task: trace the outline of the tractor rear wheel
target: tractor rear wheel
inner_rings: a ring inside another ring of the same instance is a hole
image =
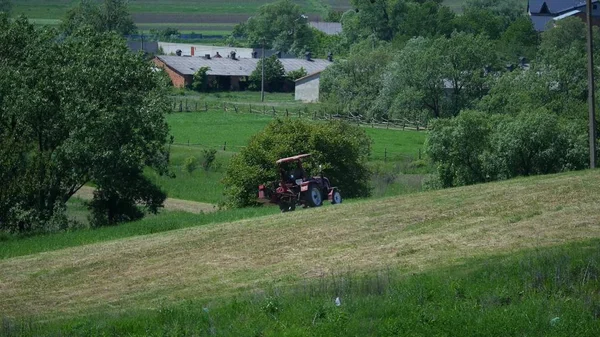
[[[317,185],[315,184],[311,184],[308,189],[306,197],[308,205],[311,207],[318,207],[322,205],[322,195],[321,191]]]

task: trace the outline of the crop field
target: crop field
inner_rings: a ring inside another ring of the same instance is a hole
[[[273,1],[265,0],[169,0],[165,1],[155,0],[130,0],[129,9],[136,24],[143,30],[167,26],[179,29],[186,32],[191,31],[206,33],[219,33],[224,34],[230,32],[235,24],[245,21],[258,10],[260,6]],[[38,24],[48,24],[55,25],[59,19],[63,18],[67,11],[78,3],[74,0],[19,0],[14,2],[14,14],[24,14]],[[325,14],[329,6],[338,10],[350,9],[350,0],[293,0],[302,7],[311,20],[318,20],[321,15]],[[223,25],[218,29],[214,28],[216,24]]]
[[[494,335],[596,336],[600,330],[600,264],[600,194],[600,171],[586,171],[513,180],[377,200],[364,201],[223,223],[219,223],[76,246],[0,260],[0,287],[4,334],[21,335],[164,335],[165,331],[178,335],[309,335],[338,336],[350,333],[361,335],[430,335],[436,333],[465,336]],[[340,305],[333,304],[336,297],[340,297]],[[194,217],[182,221],[195,222]]]

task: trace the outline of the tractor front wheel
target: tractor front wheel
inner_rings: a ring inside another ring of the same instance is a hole
[[[311,207],[318,207],[322,205],[322,195],[321,191],[317,185],[315,184],[311,184],[308,189],[306,197],[308,205]]]
[[[338,204],[342,203],[343,200],[341,194],[338,190],[334,190],[332,195],[332,199],[331,203],[334,204]]]

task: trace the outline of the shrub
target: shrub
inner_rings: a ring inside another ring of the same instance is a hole
[[[207,149],[203,150],[203,156],[204,158],[202,164],[204,170],[208,171],[213,165],[216,158],[216,153],[218,152],[214,149]]]
[[[196,157],[192,156],[190,157],[189,157],[184,160],[183,169],[190,174],[196,170],[198,165],[198,161]]]
[[[308,173],[317,174],[317,165],[322,165],[324,175],[328,177],[334,185],[340,188],[345,197],[362,197],[370,195],[369,184],[370,172],[366,164],[370,149],[370,140],[363,130],[342,121],[333,121],[315,124],[299,120],[286,120],[278,119],[273,121],[261,132],[251,138],[247,147],[233,157],[228,167],[224,180],[227,202],[230,206],[239,207],[255,204],[258,185],[279,179],[275,161],[280,158],[308,152],[313,155],[311,160],[307,161],[305,167]]]
[[[570,170],[586,168],[588,152],[586,142],[585,123],[579,120],[561,119],[555,114],[542,109],[535,111],[521,113],[515,116],[509,115],[488,115],[478,112],[465,112],[453,119],[434,121],[426,149],[437,169],[437,179],[442,187],[458,186],[522,176],[555,173]]]
[[[206,91],[209,89],[209,86],[207,73],[210,69],[210,67],[201,67],[194,73],[192,83],[191,85],[192,89],[199,92]]]

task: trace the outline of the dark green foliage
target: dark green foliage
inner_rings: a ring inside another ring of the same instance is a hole
[[[126,35],[134,33],[137,29],[127,8],[128,0],[103,0],[102,4],[89,0],[80,0],[79,4],[68,12],[61,25],[61,29],[69,35],[84,26],[89,26],[97,32],[116,32],[122,35]]]
[[[12,4],[11,0],[0,0],[0,12],[4,12],[5,14],[10,16],[12,9]]]
[[[285,120],[277,119],[269,124],[264,131],[253,136],[246,147],[237,155],[233,157],[229,165],[224,179],[225,193],[231,206],[239,207],[254,204],[256,199],[258,185],[279,180],[277,167],[275,163],[277,159],[304,153],[312,153],[312,159],[306,162],[305,168],[309,174],[315,175],[319,173],[317,166],[322,165],[324,175],[330,179],[333,185],[340,188],[345,198],[368,196],[370,192],[368,185],[370,175],[366,163],[370,150],[370,140],[363,130],[341,121],[336,121],[316,124],[299,120]]]
[[[286,75],[287,78],[292,81],[296,81],[298,79],[308,75],[306,71],[302,66],[300,69],[293,71],[289,71]]]
[[[114,34],[98,33],[88,28],[76,31],[58,42],[57,33],[51,30],[37,31],[23,17],[12,22],[0,17],[0,151],[1,155],[0,180],[3,184],[0,206],[0,227],[13,231],[40,231],[57,229],[48,220],[60,217],[61,207],[84,184],[93,181],[100,190],[127,191],[128,200],[145,201],[144,193],[151,193],[152,202],[146,203],[151,211],[156,210],[155,203],[160,202],[151,187],[139,182],[143,167],[148,164],[163,173],[167,170],[168,154],[165,147],[168,131],[164,116],[169,107],[160,75],[155,73],[142,56],[130,53],[120,37]]]
[[[431,123],[432,128],[427,145],[428,154],[436,166],[442,187],[458,186],[523,176],[554,173],[585,168],[588,154],[586,142],[585,124],[576,120],[562,120],[554,114],[541,109],[516,115],[501,115],[491,116],[483,113],[470,111],[461,113],[458,117],[448,120],[436,120]]]
[[[403,49],[399,51],[393,62],[388,66],[386,76],[383,77],[383,87],[377,100],[370,108],[373,115],[389,118],[397,118],[420,119],[428,117],[456,116],[461,110],[473,107],[486,93],[488,79],[484,71],[485,67],[497,64],[497,56],[494,52],[492,42],[485,36],[462,33],[454,33],[449,39],[442,37],[435,39],[416,38],[409,41]]]
[[[195,335],[244,336],[474,336],[596,336],[600,334],[600,298],[597,293],[600,282],[600,242],[594,240],[560,247],[542,248],[509,255],[470,259],[454,266],[424,273],[406,273],[392,269],[361,275],[348,273],[331,275],[313,280],[303,280],[287,286],[273,285],[262,292],[213,301],[189,301],[153,310],[142,309],[118,313],[103,313],[85,317],[36,323],[6,320],[0,333],[27,336],[81,335],[90,336],[120,335],[131,336]],[[334,304],[338,296],[341,300],[339,307]]]
[[[162,40],[167,40],[172,38],[173,37],[178,37],[180,34],[179,30],[175,28],[167,27],[163,29],[150,29],[150,35],[154,35]]]
[[[336,61],[321,74],[320,89],[323,100],[333,114],[343,113],[347,115],[365,115],[373,107],[373,102],[378,96],[382,88],[383,75],[387,65],[392,56],[388,48],[383,45],[373,50],[369,49],[369,40],[355,46],[347,59]]]
[[[275,92],[282,91],[285,78],[285,71],[281,62],[276,55],[272,55],[272,56],[264,59],[264,90],[270,92]],[[260,59],[255,70],[254,70],[249,78],[250,82],[249,89],[254,90],[261,90],[262,71],[263,59]]]
[[[212,167],[216,158],[216,153],[217,153],[216,149],[207,149],[203,150],[203,158],[202,167],[207,171]]]
[[[518,18],[508,26],[508,27],[501,37],[501,42],[505,51],[506,56],[510,59],[515,60],[519,57],[525,57],[532,61],[535,58],[540,40],[538,33],[535,30],[532,21],[527,17],[523,16]]]
[[[208,79],[207,72],[211,69],[208,67],[201,67],[194,73],[193,78],[193,80],[191,85],[193,90],[201,92],[203,91],[207,91],[209,89],[208,86]]]

